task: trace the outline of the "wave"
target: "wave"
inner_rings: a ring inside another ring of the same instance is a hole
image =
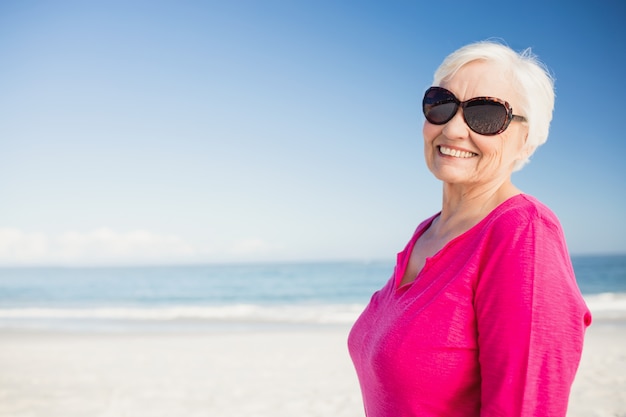
[[[267,306],[248,304],[217,306],[178,306],[156,307],[112,307],[90,308],[10,308],[0,309],[0,320],[113,320],[136,321],[194,321],[227,322],[278,323],[327,324],[349,324],[354,322],[363,309],[364,305],[350,304],[328,305],[280,305]]]
[[[361,304],[296,304],[274,305],[240,304],[229,304],[225,305],[205,305],[133,306],[73,307],[28,307],[0,308],[0,326],[9,324],[13,326],[24,322],[59,323],[64,321],[98,323],[110,321],[133,323],[188,323],[203,324],[220,323],[313,324],[329,324],[350,325],[356,320],[365,307]],[[626,320],[626,292],[583,295],[595,320],[607,319],[612,320]]]
[[[626,293],[621,292],[617,293],[607,292],[603,293],[588,295],[584,295],[585,300],[595,319],[626,319]]]

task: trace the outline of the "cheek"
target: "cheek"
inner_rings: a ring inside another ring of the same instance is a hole
[[[425,122],[422,129],[423,137],[423,154],[426,165],[431,171],[434,169],[435,150],[433,142],[441,133],[443,127],[426,122]]]
[[[521,133],[519,134],[510,135],[504,139],[506,145],[502,152],[514,159],[522,158],[526,150],[525,137]]]
[[[434,125],[426,121],[424,123],[422,131],[425,144],[428,144],[437,137],[440,133],[443,127],[442,126]]]

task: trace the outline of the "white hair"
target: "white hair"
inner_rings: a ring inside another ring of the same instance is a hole
[[[526,117],[528,124],[528,135],[526,141],[529,152],[526,158],[515,163],[514,170],[519,170],[528,162],[530,157],[538,147],[547,141],[554,104],[555,97],[554,88],[554,79],[545,66],[529,48],[517,53],[508,46],[492,41],[481,41],[464,46],[447,56],[434,74],[433,85],[439,86],[443,82],[451,78],[463,66],[471,62],[480,60],[495,63],[507,69],[512,79],[510,81],[514,89],[521,96],[521,101],[515,113]]]

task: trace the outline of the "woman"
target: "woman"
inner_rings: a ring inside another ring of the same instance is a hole
[[[430,171],[443,183],[442,211],[420,224],[404,250],[398,254],[395,270],[387,284],[375,294],[351,331],[348,345],[358,375],[367,417],[565,416],[570,389],[580,360],[585,330],[592,319],[578,288],[559,221],[549,209],[534,198],[521,192],[511,182],[511,173],[522,167],[537,147],[546,141],[554,103],[553,79],[528,51],[518,54],[502,44],[481,42],[463,47],[446,58],[435,74],[434,85],[426,91],[422,104],[426,119],[423,129],[425,160]]]

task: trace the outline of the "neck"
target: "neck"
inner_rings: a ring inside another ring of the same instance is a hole
[[[435,227],[437,233],[441,236],[457,236],[472,227],[484,218],[499,205],[511,197],[522,192],[508,180],[500,184],[489,184],[476,187],[468,187],[451,184],[444,184],[442,209],[441,214],[438,218]]]

